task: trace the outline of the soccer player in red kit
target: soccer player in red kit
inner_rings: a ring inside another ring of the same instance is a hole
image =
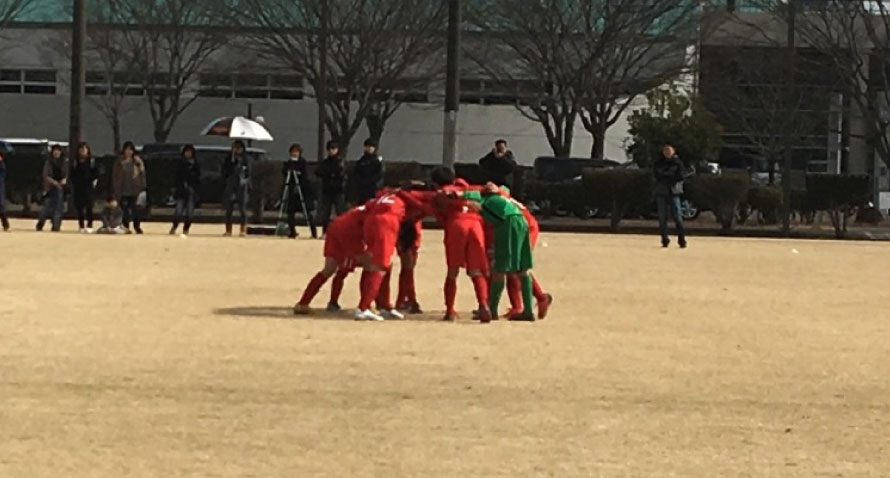
[[[368,211],[363,228],[363,237],[369,262],[363,271],[360,284],[361,299],[354,317],[358,320],[383,320],[387,318],[403,318],[403,315],[393,308],[389,296],[389,279],[392,263],[392,257],[396,249],[401,224],[408,217],[423,217],[432,214],[432,201],[411,191],[400,189],[386,192],[368,203]],[[371,304],[376,300],[381,312],[380,316],[371,310]]]
[[[325,262],[322,270],[313,277],[307,286],[300,300],[294,307],[294,313],[298,315],[312,314],[310,306],[312,300],[327,280],[336,273],[332,282],[331,297],[326,310],[333,313],[341,310],[338,301],[346,276],[354,270],[364,251],[364,223],[368,210],[367,206],[363,205],[351,209],[336,218],[328,227],[325,237],[324,254]]]
[[[437,209],[436,219],[443,228],[446,259],[448,269],[444,287],[446,313],[443,320],[454,321],[458,318],[455,308],[457,289],[457,278],[462,267],[473,282],[480,313],[487,318],[491,318],[488,306],[488,261],[486,251],[483,220],[481,215],[457,201],[447,201],[442,207]],[[449,168],[438,168],[432,172],[432,182],[442,190],[446,192],[470,190],[471,186],[462,179],[456,179],[453,171]]]

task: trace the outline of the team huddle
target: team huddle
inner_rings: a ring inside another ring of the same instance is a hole
[[[525,205],[510,197],[508,190],[490,183],[484,186],[472,186],[461,179],[456,179],[452,170],[440,167],[432,173],[432,185],[416,182],[397,189],[384,189],[373,199],[338,216],[327,228],[324,247],[325,266],[312,278],[294,309],[295,315],[312,314],[311,302],[322,286],[332,277],[331,295],[327,308],[329,312],[340,311],[339,300],[346,277],[357,267],[362,267],[359,304],[355,314],[356,320],[403,319],[403,312],[420,313],[414,282],[414,269],[421,243],[421,220],[434,216],[444,231],[445,252],[448,271],[444,286],[445,320],[454,321],[459,318],[455,308],[459,270],[464,269],[472,281],[478,305],[473,315],[483,323],[498,319],[498,305],[506,288],[511,306],[505,318],[516,321],[532,321],[545,318],[554,298],[545,292],[531,273],[533,265],[532,252],[538,237],[538,223]],[[401,261],[398,292],[394,305],[390,286],[393,257],[398,251]],[[533,309],[533,301],[537,302],[537,315]]]

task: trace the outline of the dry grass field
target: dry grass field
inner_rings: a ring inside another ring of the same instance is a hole
[[[452,325],[428,318],[374,324],[330,317],[294,319],[288,310],[320,263],[321,241],[215,237],[220,227],[198,226],[188,240],[165,236],[166,225],[148,225],[146,236],[114,237],[30,232],[31,222],[15,222],[18,231],[0,236],[0,477],[529,477],[890,477],[890,244],[692,238],[690,250],[661,250],[655,237],[545,234],[537,256],[539,278],[558,300],[545,322],[476,324],[469,320],[472,286],[462,278],[459,300],[466,320]],[[418,278],[423,306],[439,310],[444,268],[440,233],[426,232]],[[356,302],[357,276],[348,281],[343,305]],[[323,306],[327,286],[316,303]]]

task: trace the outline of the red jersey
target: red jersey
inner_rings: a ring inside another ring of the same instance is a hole
[[[436,193],[431,191],[384,190],[376,197],[367,203],[369,207],[369,214],[376,215],[384,215],[396,219],[401,222],[408,218],[422,218],[433,214],[434,210],[432,204],[435,197]]]
[[[364,252],[364,223],[369,209],[363,205],[351,209],[336,218],[329,226],[325,236],[324,256],[336,260],[339,267],[345,270],[352,270],[354,266],[354,257]]]
[[[436,214],[437,220],[443,228],[447,227],[451,224],[462,222],[477,222],[481,223],[483,220],[480,214],[466,206],[463,201],[449,201],[442,207],[437,209]],[[471,190],[471,186],[461,179],[457,179],[453,185],[445,186],[441,190],[445,192],[461,192]]]

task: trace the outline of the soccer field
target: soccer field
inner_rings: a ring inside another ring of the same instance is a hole
[[[166,236],[167,225],[148,224],[146,236],[91,236],[28,232],[34,223],[18,221],[19,232],[0,234],[0,477],[371,477],[668,477],[890,477],[890,282],[890,244],[692,238],[689,249],[660,249],[657,237],[544,234],[536,255],[537,275],[556,301],[547,320],[535,323],[475,323],[470,320],[472,284],[462,276],[458,295],[463,321],[441,324],[437,311],[422,319],[381,323],[328,318],[293,318],[290,308],[321,263],[322,241],[216,237],[221,227],[197,225],[188,240]],[[417,280],[421,305],[441,312],[444,260],[439,231],[425,234]],[[342,305],[356,305],[358,276],[347,281]],[[329,288],[324,287],[314,305],[323,307]]]

